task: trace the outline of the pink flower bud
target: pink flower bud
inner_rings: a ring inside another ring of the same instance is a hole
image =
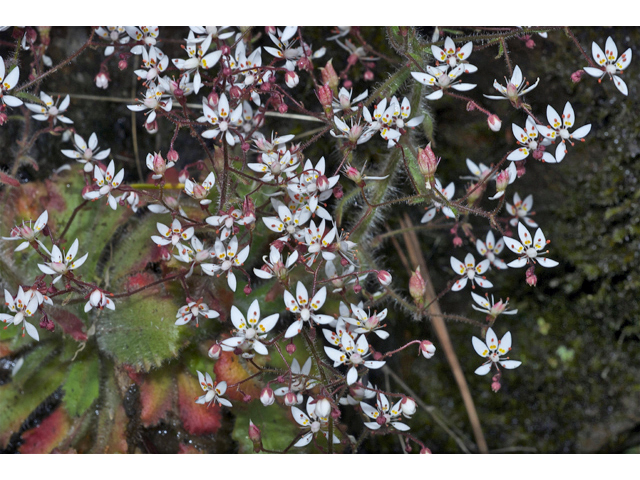
[[[415,272],[412,273],[409,283],[409,290],[411,295],[415,302],[418,307],[422,307],[424,304],[424,299],[426,291],[426,284],[420,272],[420,267],[418,267]]]
[[[246,285],[243,290],[245,294],[246,295],[250,295],[252,291],[251,287],[248,285]]]
[[[425,447],[424,447],[420,450],[420,454],[432,454],[431,450],[429,448]]]
[[[167,154],[167,160],[171,162],[177,162],[179,159],[179,155],[177,151],[172,148],[169,151]]]
[[[303,70],[311,70],[313,65],[312,64],[308,57],[302,57],[297,61],[297,65],[298,69]]]
[[[299,78],[295,71],[287,71],[285,74],[285,83],[289,88],[293,88],[298,85],[299,81]]]
[[[332,64],[332,60],[329,60],[324,68],[320,68],[322,80],[325,85],[328,85],[331,90],[336,90],[339,84],[339,79],[337,74]]]
[[[229,93],[231,97],[231,98],[236,99],[240,98],[242,95],[242,89],[236,85],[234,85],[234,86],[230,88]]]
[[[297,396],[296,394],[292,392],[288,392],[284,397],[284,401],[285,405],[289,407],[294,406],[297,404]]]
[[[127,66],[127,61],[124,59],[123,59],[118,62],[118,69],[122,71],[126,69],[128,65]]]
[[[436,348],[430,341],[426,340],[425,340],[420,343],[420,345],[419,350],[425,358],[429,359],[433,357],[435,353],[436,349]]]
[[[421,172],[424,176],[429,178],[433,176],[436,172],[437,167],[440,161],[440,159],[436,157],[429,144],[423,149],[418,149],[418,165]]]
[[[526,274],[526,283],[530,286],[536,286],[537,284],[537,277],[535,274],[535,268],[536,267],[532,266],[527,269]]]
[[[317,417],[322,418],[326,418],[330,415],[332,410],[332,406],[329,400],[325,398],[319,398],[316,402],[314,411]]]
[[[209,104],[209,105],[214,107],[217,106],[218,102],[219,102],[219,98],[218,94],[214,91],[213,91],[207,96],[207,100]]]
[[[8,115],[6,113],[2,112],[0,112],[0,126],[4,125],[4,124],[7,120],[8,119]]]
[[[571,79],[573,83],[577,83],[581,81],[582,76],[586,73],[584,70],[580,70],[573,72],[571,75]]]
[[[359,294],[362,290],[362,286],[358,283],[356,283],[353,288],[354,293]]]
[[[535,46],[536,45],[533,39],[529,38],[528,38],[525,43],[525,46],[530,49],[533,49]]]
[[[501,121],[500,119],[497,115],[493,114],[487,118],[487,122],[489,127],[492,131],[496,132],[500,131],[501,127]]]
[[[373,71],[370,70],[366,70],[368,71],[365,71],[364,76],[363,75],[365,81],[373,81],[374,77],[374,75]]]
[[[343,195],[343,190],[341,184],[338,183],[333,189],[333,196],[337,199],[341,199]]]
[[[344,88],[349,89],[351,89],[353,85],[353,82],[351,80],[347,79],[343,81],[343,84]]]
[[[296,349],[296,345],[292,343],[291,343],[286,346],[286,350],[289,355],[293,355],[294,352],[295,354]]]
[[[158,124],[156,120],[152,121],[154,122],[149,123],[145,123],[145,128],[149,134],[153,134],[157,133],[158,129]]]
[[[288,110],[288,109],[287,105],[283,102],[278,107],[278,109],[279,113],[283,114],[287,112]]]
[[[392,277],[390,273],[384,270],[382,270],[377,273],[377,278],[379,282],[381,285],[386,286],[390,285],[391,281],[392,281]]]
[[[320,175],[316,181],[316,185],[318,189],[318,191],[323,192],[330,188],[330,184],[328,178],[324,175]]]
[[[260,400],[264,406],[269,406],[273,404],[275,400],[275,396],[273,390],[269,387],[264,387],[260,394]]]
[[[250,423],[248,431],[248,435],[250,439],[254,444],[254,451],[260,451],[261,436],[261,432],[259,428],[250,420]],[[258,450],[255,449],[257,448]]]
[[[463,242],[462,238],[456,235],[453,240],[453,243],[454,247],[461,247],[463,243]]]
[[[39,324],[40,328],[44,329],[52,333],[55,329],[55,324],[48,318],[47,314],[44,314]]]
[[[222,347],[218,344],[214,344],[208,351],[208,356],[214,360],[218,360],[219,359],[222,352]]]
[[[316,93],[321,104],[325,108],[331,108],[333,99],[333,95],[331,89],[328,85],[324,85],[319,87]]]
[[[358,185],[364,184],[361,173],[355,168],[351,166],[347,166],[344,172],[344,173],[346,177],[354,182]]]
[[[417,408],[416,403],[412,398],[408,397],[404,397],[401,402],[401,410],[403,414],[404,415],[409,418],[410,418],[411,415],[415,414]]]
[[[104,72],[99,72],[96,76],[94,80],[97,87],[100,88],[105,89],[108,87],[109,81],[110,80],[108,75]]]
[[[266,35],[267,34],[271,34],[274,35],[277,33],[276,28],[275,26],[266,26],[264,27]]]
[[[503,170],[497,175],[496,180],[496,188],[498,192],[505,191],[509,183],[510,178],[508,170]]]

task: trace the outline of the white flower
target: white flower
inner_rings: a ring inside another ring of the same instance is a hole
[[[507,156],[507,160],[514,161],[519,161],[528,157],[530,153],[535,152],[541,144],[538,139],[538,131],[537,126],[533,118],[529,116],[523,129],[515,124],[512,124],[512,128],[513,134],[516,140],[521,147],[513,151]],[[543,162],[550,163],[557,163],[556,159],[549,152],[543,152],[541,159]]]
[[[181,240],[189,241],[194,234],[195,230],[194,227],[190,227],[184,230],[179,220],[176,218],[172,222],[171,229],[165,225],[158,222],[156,225],[158,230],[162,237],[155,235],[150,238],[159,246],[165,246],[170,244],[176,247]]]
[[[2,56],[0,56],[0,103],[12,107],[17,107],[23,104],[22,100],[16,97],[7,94],[7,92],[14,88],[18,82],[19,78],[19,68],[16,66],[5,78],[5,65]]]
[[[452,88],[458,91],[468,91],[476,87],[476,84],[460,83],[455,83],[455,80],[463,73],[465,73],[465,65],[461,64],[451,70],[447,73],[448,65],[437,67],[427,66],[426,68],[428,73],[418,72],[411,72],[412,77],[420,83],[434,88],[433,92],[425,97],[430,100],[436,100],[442,98],[445,89]]]
[[[519,97],[536,88],[539,82],[539,77],[531,87],[523,76],[519,66],[515,66],[511,79],[507,82],[505,76],[506,87],[502,86],[495,79],[493,86],[502,96],[484,95],[487,98],[497,100],[502,100],[509,99],[514,105],[518,105],[518,97]]]
[[[220,135],[224,137],[227,143],[231,146],[235,145],[235,138],[230,128],[235,126],[242,120],[243,104],[241,103],[231,112],[229,104],[226,94],[223,93],[220,97],[215,110],[209,106],[205,97],[203,100],[203,116],[197,119],[202,123],[207,122],[217,128],[204,131],[201,137],[208,138],[216,138]]]
[[[11,322],[15,325],[23,324],[22,328],[23,332],[21,336],[25,335],[24,330],[31,337],[39,342],[39,335],[36,327],[27,322],[26,318],[34,315],[38,309],[39,305],[38,296],[26,294],[20,285],[17,296],[14,299],[9,292],[5,289],[5,305],[16,315],[0,314],[0,321],[6,323]]]
[[[82,257],[75,261],[73,261],[78,251],[79,244],[76,238],[66,255],[63,255],[58,246],[54,244],[51,253],[51,262],[45,263],[44,265],[38,264],[39,269],[44,273],[53,276],[57,275],[53,281],[54,284],[64,275],[84,264],[88,256],[88,252]]]
[[[534,228],[539,225],[528,215],[532,215],[531,209],[533,204],[533,195],[529,195],[522,201],[518,193],[515,193],[513,198],[514,204],[512,205],[508,202],[506,202],[506,210],[514,217],[510,219],[510,225],[515,227],[519,221],[523,221],[530,227]]]
[[[195,403],[198,404],[208,404],[208,406],[217,401],[217,403],[231,408],[232,404],[226,399],[222,398],[226,391],[227,387],[226,381],[224,381],[214,384],[208,372],[204,375],[199,371],[197,371],[200,385],[205,394],[197,399]]]
[[[353,90],[348,90],[342,86],[338,94],[338,99],[334,99],[332,103],[332,108],[334,113],[351,110],[351,111],[355,111],[359,108],[353,105],[365,99],[368,95],[368,90],[365,90],[363,93],[352,99]]]
[[[300,209],[294,215],[286,205],[272,198],[273,205],[276,209],[279,217],[262,217],[263,222],[269,230],[279,233],[286,232],[279,240],[287,241],[291,235],[298,241],[304,240],[305,236],[302,226],[308,222],[311,217],[311,212],[306,209]]]
[[[267,52],[273,56],[285,60],[285,68],[290,71],[295,70],[296,61],[303,56],[304,52],[303,47],[293,47],[293,44],[295,44],[296,40],[290,41],[292,37],[296,34],[298,29],[297,26],[287,26],[283,31],[277,30],[278,38],[269,32],[269,36],[273,42],[278,48],[268,47],[264,47]]]
[[[348,323],[357,327],[354,329],[354,333],[361,334],[373,332],[382,339],[385,339],[389,337],[389,333],[379,329],[385,326],[380,323],[387,317],[387,309],[385,309],[379,313],[375,312],[371,316],[371,312],[367,313],[361,308],[351,303],[351,310],[356,318],[345,316],[341,317]]]
[[[279,314],[274,314],[260,320],[260,307],[257,299],[250,304],[247,314],[248,320],[236,306],[232,306],[230,314],[232,323],[237,329],[236,336],[224,340],[220,343],[224,351],[232,351],[236,348],[240,348],[243,352],[242,356],[245,358],[251,358],[255,355],[249,351],[252,350],[261,355],[268,355],[267,347],[260,341],[266,338],[266,334],[274,328],[279,318]]]
[[[156,79],[161,73],[165,71],[169,64],[169,59],[160,49],[150,45],[149,52],[144,48],[140,48],[142,56],[143,68],[133,71],[137,76],[145,80],[144,84]]]
[[[235,236],[231,238],[226,250],[222,241],[218,238],[214,245],[215,254],[221,265],[205,264],[201,266],[204,273],[212,276],[216,274],[220,275],[226,272],[228,285],[231,290],[235,292],[237,284],[236,278],[231,267],[240,267],[246,260],[249,254],[250,246],[245,246],[238,254],[238,238]]]
[[[471,253],[467,254],[463,263],[452,256],[450,258],[450,263],[452,268],[457,274],[461,275],[461,278],[457,280],[451,289],[453,291],[458,291],[465,287],[469,279],[472,283],[472,288],[476,288],[473,284],[474,282],[483,288],[491,288],[493,284],[481,275],[489,268],[490,260],[486,259],[482,261],[476,266],[474,257]]]
[[[325,399],[314,401],[313,397],[309,397],[306,405],[307,415],[298,408],[294,406],[291,407],[291,412],[294,419],[304,430],[309,430],[293,445],[296,447],[303,447],[309,444],[313,439],[315,435],[319,432],[326,438],[328,437],[328,414],[325,416],[318,415],[325,412],[318,412],[318,404],[323,401],[329,403],[330,408],[330,403]],[[335,433],[332,440],[334,444],[341,443]]]
[[[224,213],[221,215],[207,217],[206,222],[210,225],[217,227],[223,226],[223,228],[216,231],[216,233],[220,234],[220,238],[224,241],[228,239],[230,235],[234,232],[234,223],[238,225],[245,225],[250,223],[255,219],[252,217],[243,217],[243,212],[239,209],[233,209],[233,206],[228,213]]]
[[[124,26],[107,26],[106,29],[102,27],[98,27],[95,31],[97,35],[110,42],[112,45],[107,46],[105,49],[104,55],[107,56],[111,55],[115,49],[113,44],[117,43],[124,44],[129,43],[131,39],[126,32]]]
[[[509,300],[509,299],[503,302],[501,298],[498,302],[494,302],[493,294],[491,298],[491,302],[489,302],[487,293],[484,297],[471,292],[474,301],[483,308],[479,308],[472,304],[472,308],[478,311],[484,312],[495,319],[500,314],[512,315],[517,314],[518,310],[517,309],[511,310],[506,310]]]
[[[554,108],[548,105],[547,110],[547,118],[550,125],[548,126],[537,125],[538,131],[547,138],[553,141],[559,136],[560,142],[555,152],[555,158],[558,163],[562,161],[567,153],[566,142],[568,142],[573,146],[572,139],[583,141],[585,136],[590,132],[591,124],[586,125],[579,128],[572,133],[569,132],[569,129],[574,127],[575,117],[574,111],[569,101],[567,102],[561,117]]]
[[[348,396],[340,398],[339,403],[342,405],[350,405],[352,406],[359,405],[362,400],[375,398],[376,394],[374,388],[370,382],[368,382],[367,387],[364,387],[362,383],[357,382],[350,386],[349,387],[349,391]]]
[[[296,398],[296,404],[301,404],[303,401],[303,397],[301,392],[312,389],[317,383],[316,381],[309,378],[312,364],[312,360],[310,356],[301,368],[297,359],[294,358],[291,363],[291,380],[290,387],[287,386],[276,389],[274,392],[276,396],[284,396],[289,393],[293,393]]]
[[[319,253],[321,253],[324,260],[330,261],[335,258],[335,254],[331,250],[332,246],[331,245],[335,238],[337,233],[335,226],[326,233],[326,222],[324,218],[317,228],[313,221],[310,221],[310,225],[304,230],[305,238],[304,243],[307,247],[307,265],[310,266],[314,263]]]
[[[114,177],[115,168],[114,161],[111,160],[103,176],[101,168],[97,165],[94,166],[94,180],[99,188],[99,191],[91,191],[84,194],[84,198],[91,200],[95,200],[106,195],[108,198],[108,205],[115,211],[118,203],[111,193],[112,190],[119,187],[124,177],[124,169],[121,169]]]
[[[294,250],[288,257],[286,263],[283,260],[283,258],[279,250],[272,245],[270,248],[269,262],[266,255],[262,258],[265,265],[262,269],[258,269],[254,268],[254,274],[258,277],[264,279],[269,279],[275,276],[281,281],[287,278],[289,270],[295,265],[299,255],[297,250]]]
[[[74,133],[74,145],[77,151],[71,150],[62,150],[63,155],[69,158],[76,159],[79,163],[84,164],[84,172],[91,173],[94,169],[92,162],[106,159],[110,152],[110,148],[105,150],[100,151],[98,147],[98,140],[95,132],[90,135],[88,145],[80,135]]]
[[[46,225],[48,220],[48,212],[46,209],[38,218],[33,225],[30,220],[28,227],[23,221],[22,226],[16,226],[11,230],[10,237],[2,237],[2,239],[11,241],[20,240],[26,240],[19,245],[14,251],[17,252],[26,249],[29,245],[31,241],[35,241],[49,253],[45,246],[36,238]]]
[[[206,54],[212,42],[212,36],[210,35],[201,42],[197,43],[192,30],[190,31],[188,37],[185,50],[189,56],[188,60],[178,59],[171,60],[179,70],[185,71],[189,74],[195,71],[194,80],[194,90],[196,95],[203,85],[200,73],[200,68],[207,70],[214,66],[219,60],[222,54],[222,51],[216,51]]]
[[[498,364],[507,369],[514,369],[521,365],[522,362],[508,359],[509,358],[501,359],[500,357],[506,355],[511,349],[512,340],[510,332],[506,333],[499,342],[495,333],[492,328],[488,328],[486,334],[486,343],[476,337],[472,337],[472,343],[475,351],[482,357],[488,359],[484,364],[476,369],[474,373],[481,375],[486,375],[494,365],[499,370]]]
[[[489,177],[492,169],[484,164],[482,163],[477,164],[471,160],[467,158],[466,160],[466,164],[472,175],[473,176],[464,176],[459,178],[467,180],[472,180],[475,182],[479,182],[484,180]],[[495,174],[489,178],[491,179],[495,179]]]
[[[518,231],[521,242],[509,237],[504,237],[505,243],[509,249],[520,256],[520,258],[509,263],[508,266],[512,268],[520,268],[529,263],[533,264],[538,263],[544,267],[549,268],[557,266],[559,264],[557,261],[541,256],[549,252],[541,250],[550,242],[547,241],[541,229],[538,228],[533,239],[528,229],[522,223],[518,223]]]
[[[287,290],[284,291],[284,303],[287,310],[299,316],[288,328],[285,334],[285,338],[291,338],[298,334],[302,329],[304,322],[312,321],[318,324],[327,324],[334,320],[331,316],[314,313],[323,306],[327,296],[326,287],[322,287],[313,297],[309,302],[308,291],[302,283],[298,281],[296,289],[296,298]]]
[[[70,97],[68,94],[59,105],[48,95],[41,91],[40,94],[40,98],[44,105],[31,104],[27,103],[25,105],[27,108],[36,114],[32,116],[35,120],[44,121],[52,120],[54,125],[57,120],[67,124],[73,124],[73,121],[61,114],[68,108],[70,101]]]
[[[279,177],[284,174],[288,176],[298,167],[297,157],[294,157],[288,149],[283,154],[278,151],[271,153],[263,153],[261,156],[261,163],[248,163],[247,166],[252,170],[256,172],[266,174],[261,178],[265,182],[272,181],[274,178]]]
[[[211,200],[205,198],[208,196],[210,190],[215,183],[215,176],[214,172],[210,172],[203,183],[201,185],[196,182],[194,182],[187,178],[184,183],[185,187],[185,192],[194,199],[199,200],[201,205],[205,206],[211,203]]]
[[[89,301],[85,304],[84,311],[89,312],[93,308],[99,308],[101,311],[105,307],[112,310],[115,310],[115,304],[102,290],[96,289],[90,294]]]
[[[402,400],[399,400],[392,408],[385,394],[379,393],[377,400],[377,409],[366,403],[362,402],[360,404],[362,410],[366,415],[376,421],[373,422],[364,422],[364,425],[371,430],[377,430],[384,426],[389,425],[399,431],[407,431],[411,428],[403,423],[395,420],[401,415],[401,404]]]
[[[594,41],[592,44],[592,54],[595,61],[602,68],[584,67],[584,69],[589,75],[599,78],[599,83],[604,76],[608,74],[610,78],[621,93],[628,96],[628,89],[625,82],[617,75],[627,68],[631,61],[632,57],[632,52],[629,47],[618,59],[618,53],[616,45],[612,38],[608,36],[605,46],[605,53]]]
[[[305,162],[303,171],[299,177],[290,178],[287,188],[295,200],[299,202],[305,196],[309,197],[318,194],[320,202],[328,199],[332,194],[332,190],[339,180],[340,175],[329,177],[325,177],[325,160],[323,156],[314,167],[310,159]]]
[[[343,332],[340,338],[340,350],[325,346],[324,348],[325,352],[330,359],[334,361],[334,368],[343,364],[350,364],[351,366],[347,373],[346,379],[347,385],[351,385],[357,381],[358,377],[357,369],[361,364],[370,369],[378,369],[383,367],[387,363],[384,361],[377,361],[365,360],[366,357],[370,355],[368,342],[365,335],[360,335],[355,342],[348,332]]]
[[[216,311],[209,308],[207,304],[203,303],[202,298],[195,302],[192,301],[180,308],[176,315],[177,321],[176,319],[175,325],[186,325],[190,320],[195,319],[197,328],[199,325],[198,320],[198,316],[202,316],[211,319],[219,317],[219,313]]]
[[[448,218],[455,218],[455,214],[449,207],[445,206],[441,202],[434,200],[432,208],[428,209],[421,219],[421,223],[426,223],[430,221],[434,218],[437,211],[441,210],[444,215]],[[440,194],[449,201],[453,198],[455,191],[455,186],[452,181],[444,190],[438,179],[435,179],[435,187]],[[439,197],[434,195],[435,199]]]
[[[156,118],[158,109],[161,109],[167,112],[171,111],[172,107],[172,99],[162,100],[163,91],[152,82],[151,81],[146,91],[144,100],[137,99],[138,104],[134,105],[127,105],[127,108],[132,111],[138,112],[148,110],[145,114],[147,117],[146,123],[151,124]]]
[[[456,48],[453,40],[449,37],[446,37],[444,44],[444,50],[435,45],[431,45],[431,49],[437,65],[440,61],[452,68],[456,67],[460,64],[464,64],[465,69],[465,73],[473,73],[477,71],[477,67],[468,63],[466,60],[471,54],[473,47],[473,43],[470,41],[465,44],[461,47]]]
[[[157,41],[159,30],[158,26],[140,26],[140,29],[134,26],[125,26],[124,28],[129,36],[137,41],[142,41],[144,45],[151,46],[155,45]],[[141,53],[141,49],[144,48],[142,45],[138,45],[131,48],[131,53],[138,55]]]
[[[493,231],[488,231],[485,242],[478,238],[476,244],[477,251],[484,256],[498,269],[508,269],[507,264],[502,260],[496,257],[501,253],[504,248],[504,239],[502,238],[496,243]]]
[[[175,162],[171,161],[167,162],[160,153],[155,153],[153,154],[149,153],[146,158],[146,166],[155,173],[152,175],[152,179],[157,180],[163,177],[166,170],[174,166]],[[186,189],[186,181],[185,183],[185,191]]]

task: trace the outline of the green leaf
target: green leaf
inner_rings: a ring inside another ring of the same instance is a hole
[[[38,370],[36,374],[22,386],[15,382],[11,382],[0,387],[0,446],[4,446],[13,433],[17,431],[34,409],[39,405],[60,386],[64,378],[65,370],[59,361],[53,361],[47,366]]]
[[[99,360],[94,349],[92,349],[79,355],[76,361],[72,363],[68,373],[64,388],[65,394],[63,401],[70,416],[80,416],[85,413],[98,397],[99,393]]]
[[[253,453],[253,444],[248,435],[249,424],[250,420],[259,428],[262,434],[263,445],[265,449],[280,451],[284,450],[300,432],[289,416],[285,408],[277,404],[265,407],[259,402],[253,401],[246,410],[236,412],[236,417],[234,429],[232,433],[232,437],[239,445],[239,453]],[[302,453],[306,449],[297,449],[293,448],[289,451],[293,453],[298,452]]]
[[[194,325],[174,326],[176,313],[181,306],[172,298],[162,297],[159,292],[152,292],[146,295],[140,294],[116,302],[116,311],[101,316],[97,321],[96,332],[99,348],[117,362],[131,365],[138,369],[148,370],[153,367],[159,366],[167,359],[176,357],[179,351],[194,334]]]

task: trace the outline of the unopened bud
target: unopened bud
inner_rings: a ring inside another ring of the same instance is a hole
[[[426,291],[426,284],[420,272],[420,267],[418,267],[415,272],[412,273],[409,283],[409,290],[412,297],[415,303],[418,307],[422,307],[424,304],[424,299]]]
[[[303,70],[311,70],[312,68],[312,64],[308,57],[302,57],[297,61],[297,65],[298,69]]]
[[[347,178],[351,180],[355,183],[360,186],[364,185],[364,182],[361,173],[355,168],[351,166],[347,166],[344,172],[344,173]]]
[[[2,112],[0,112],[0,126],[4,125],[4,124],[7,120],[8,119],[8,115],[6,113]]]
[[[390,273],[384,270],[382,270],[378,272],[377,277],[378,280],[381,285],[386,286],[390,285],[392,281],[392,277]]]
[[[292,343],[291,343],[286,346],[286,350],[289,355],[293,355],[294,352],[295,354],[296,349],[296,345]]]
[[[55,329],[55,324],[50,320],[46,314],[44,314],[39,324],[40,328],[48,330],[49,332],[53,332]]]
[[[264,387],[260,394],[260,400],[264,406],[269,406],[273,404],[275,400],[275,396],[273,390],[269,387]]]
[[[489,127],[492,131],[496,132],[500,131],[501,127],[501,121],[500,119],[497,115],[493,114],[487,118],[487,122]]]
[[[261,442],[261,431],[250,419],[250,423],[248,431],[248,435],[250,439],[254,445],[254,452],[259,452],[261,448],[260,446]]]
[[[498,192],[505,191],[509,183],[510,178],[509,171],[507,170],[503,170],[497,175],[496,180],[496,188]]]
[[[412,398],[408,397],[404,397],[401,402],[401,410],[403,414],[404,415],[410,419],[411,415],[415,414],[417,408],[416,403]]]
[[[332,410],[331,404],[329,400],[325,398],[321,398],[316,401],[315,408],[315,413],[317,417],[322,418],[327,418],[330,414]]]
[[[571,75],[571,79],[573,83],[577,83],[581,81],[582,76],[586,73],[584,70],[580,70],[573,72]]]
[[[171,162],[175,162],[179,160],[179,155],[177,151],[172,148],[169,151],[167,154],[167,160]]]
[[[456,235],[453,240],[453,243],[454,247],[460,247],[463,245],[463,241],[462,238],[457,235]]]
[[[431,450],[429,448],[425,447],[424,447],[420,450],[420,454],[432,454]]]
[[[374,75],[373,71],[370,70],[366,70],[368,71],[365,71],[364,76],[363,75],[365,81],[373,81],[374,77]]]
[[[246,295],[250,295],[252,291],[252,287],[251,289],[250,285],[246,285],[243,290],[245,294]]]
[[[214,360],[218,360],[219,359],[222,352],[222,347],[218,344],[214,344],[208,351],[208,356]]]
[[[331,90],[337,92],[337,88],[339,84],[339,79],[337,74],[332,64],[332,60],[329,60],[324,68],[320,68],[322,80],[325,85],[328,85]]]
[[[121,59],[118,63],[118,69],[122,71],[126,69],[128,65],[127,66],[127,62],[125,59]]]
[[[156,120],[152,121],[154,122],[149,123],[145,123],[145,127],[146,131],[150,134],[153,134],[157,133],[158,129],[158,124]]]
[[[430,178],[434,176],[436,172],[440,159],[436,157],[429,144],[423,149],[418,149],[418,165],[421,172],[425,177]]]
[[[532,266],[527,269],[526,274],[526,283],[530,286],[536,286],[537,284],[537,277],[535,274],[535,268],[536,267]]]
[[[218,102],[219,102],[219,98],[218,94],[214,91],[213,91],[207,96],[207,100],[209,104],[209,105],[214,107],[217,106]]]
[[[327,84],[322,86],[318,87],[317,94],[319,100],[321,104],[325,109],[327,108],[331,109],[333,99],[333,95],[331,89]]]
[[[283,101],[278,107],[278,109],[279,113],[283,114],[287,112],[288,111],[288,107]]]
[[[264,29],[265,29],[265,33],[274,35],[278,32],[277,31],[275,26],[265,26]]]
[[[287,71],[285,74],[285,83],[289,88],[293,88],[298,85],[299,81],[299,77],[295,71]]]
[[[284,402],[286,406],[295,406],[297,403],[297,396],[296,394],[292,392],[288,392],[285,396],[284,398]]]
[[[104,72],[99,72],[96,76],[94,80],[97,87],[100,88],[105,89],[108,87],[109,81],[110,80],[108,75]]]
[[[435,353],[436,349],[436,348],[430,341],[426,340],[425,340],[420,343],[420,345],[419,350],[425,358],[429,359],[433,357]]]
[[[229,93],[231,97],[231,98],[236,99],[240,98],[242,95],[242,89],[236,85],[234,85],[234,86],[230,88]]]

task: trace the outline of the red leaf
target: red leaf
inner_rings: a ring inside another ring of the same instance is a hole
[[[226,381],[228,385],[235,384],[245,379],[253,374],[257,373],[257,369],[236,355],[232,352],[222,352],[221,356],[216,362],[214,368],[215,378],[217,382]],[[260,394],[261,388],[255,381],[251,380],[242,384],[242,388],[243,392],[250,395],[254,398],[258,398]],[[235,389],[228,389],[225,396],[232,400],[243,401],[243,394],[239,392]]]
[[[206,405],[196,404],[195,400],[204,393],[200,387],[197,378],[184,374],[180,374],[177,379],[178,383],[178,399],[179,415],[182,421],[184,427],[187,432],[194,435],[215,434],[221,426],[221,410],[218,404],[207,407]]]
[[[142,407],[141,411],[140,418],[144,426],[147,427],[155,425],[165,418],[173,403],[175,389],[172,378],[169,374],[160,372],[156,373],[148,375],[140,388],[140,399]]]
[[[20,185],[19,181],[7,174],[3,172],[0,172],[0,183],[10,185],[15,187],[19,187]]]
[[[49,317],[53,319],[61,328],[65,334],[70,335],[75,341],[86,341],[88,337],[84,331],[84,324],[81,319],[66,310],[55,307],[47,307],[47,312],[49,313]]]
[[[69,431],[70,425],[70,420],[66,412],[63,408],[59,407],[50,415],[42,421],[40,425],[23,433],[22,438],[24,443],[19,447],[19,451],[24,454],[40,454],[49,453],[63,441]]]

